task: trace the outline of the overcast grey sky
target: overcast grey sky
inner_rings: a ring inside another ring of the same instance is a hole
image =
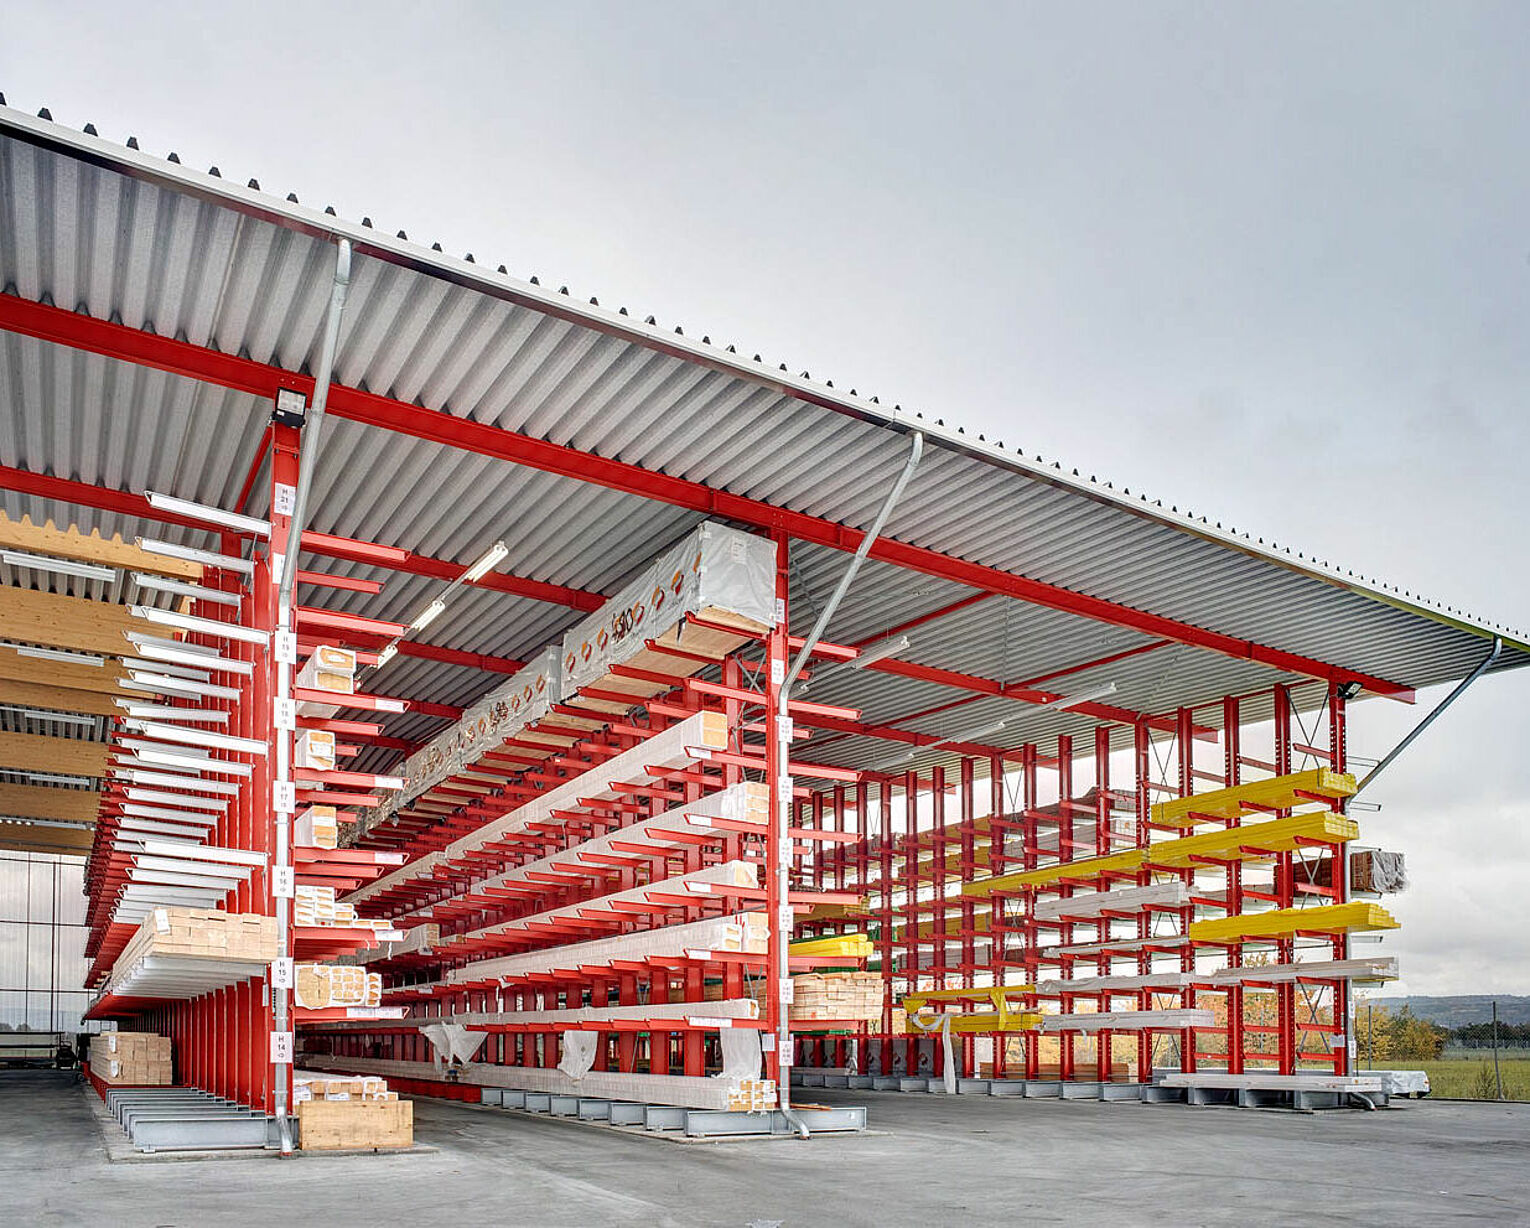
[[[465,4],[85,4],[9,2],[0,32],[0,88],[10,102],[145,148],[355,217],[666,321],[939,417],[1521,629],[1530,624],[1525,558],[1530,217],[1528,6],[1521,4]],[[1366,837],[1409,854],[1414,887],[1390,903],[1406,928],[1387,940],[1413,993],[1530,992],[1529,675],[1486,679],[1378,785]],[[1423,710],[1371,700],[1354,713],[1354,753],[1380,755]]]

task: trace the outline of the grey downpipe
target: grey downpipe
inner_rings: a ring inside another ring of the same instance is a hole
[[[279,632],[287,632],[291,625],[291,610],[301,545],[319,449],[341,318],[349,288],[352,250],[349,240],[340,239],[311,407],[305,415],[298,480],[282,572],[278,583],[277,616]],[[293,1136],[285,1080],[278,1080],[274,1098],[280,1153],[285,1157],[293,1152]],[[277,818],[275,867],[291,867],[291,819]],[[284,958],[290,947],[290,903],[285,897],[275,899],[278,947]],[[275,780],[289,780],[292,739],[284,730],[276,738]],[[272,993],[274,1031],[291,1031],[288,990]],[[281,701],[291,697],[292,667],[280,664],[276,671],[276,696]]]
[[[305,414],[298,483],[291,519],[288,550],[289,560],[279,581],[278,616],[285,629],[295,581],[301,534],[306,525],[307,511],[319,450],[341,319],[349,288],[352,250],[348,239],[338,240],[337,259],[314,386],[313,402]]]
[[[790,690],[833,616],[911,478],[921,459],[924,441],[923,432],[914,432],[909,455],[903,469],[869,530],[864,537],[832,595],[820,613],[803,646],[790,666],[781,688],[784,704]]]
[[[1495,636],[1492,649],[1484,660],[1360,781],[1353,796],[1357,796],[1398,757],[1481,676],[1497,661],[1502,652],[1503,642],[1501,637]]]
[[[863,539],[830,598],[816,619],[812,629],[791,665],[780,688],[780,708],[783,715],[788,714],[792,686],[816,646],[913,475],[922,455],[924,440],[923,432],[914,432],[908,458],[894,486],[887,496],[875,520]],[[778,1089],[781,1111],[788,1122],[803,1139],[810,1137],[811,1132],[805,1121],[793,1109],[790,1098],[790,1074]],[[789,974],[789,940],[780,944],[781,965],[775,971],[782,982]],[[771,871],[781,875],[780,898],[783,902],[787,897],[786,868],[784,862]],[[790,740],[781,748],[780,763],[789,763]]]

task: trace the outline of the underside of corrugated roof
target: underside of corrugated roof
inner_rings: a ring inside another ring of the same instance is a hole
[[[860,529],[868,526],[905,457],[909,430],[926,432],[926,456],[884,532],[889,539],[1418,689],[1464,677],[1484,658],[1494,634],[1509,641],[1495,669],[1530,663],[1523,635],[1248,539],[991,443],[635,319],[299,206],[0,107],[0,292],[300,373],[316,367],[337,235],[357,246],[334,375],[338,383]],[[328,423],[309,528],[467,563],[498,537],[511,547],[504,572],[604,594],[701,519],[683,508],[356,422]],[[0,464],[124,491],[157,490],[231,508],[260,449],[271,403],[263,398],[14,333],[0,331]],[[1005,682],[1033,678],[1152,643],[1147,634],[993,595],[912,630],[906,660]],[[1070,693],[1114,682],[1111,705],[1159,715],[1304,677],[1202,648],[1171,644],[1066,678]],[[523,660],[581,616],[565,606],[474,588],[454,601],[426,638],[447,647]],[[826,632],[833,641],[862,641],[973,595],[964,585],[872,561]],[[968,697],[942,684],[867,671],[830,670],[812,685],[812,698],[863,709],[866,721],[883,722]],[[1005,718],[1002,747],[1090,733],[1094,719],[990,695],[905,727],[943,737]],[[386,582],[380,595],[304,588],[303,603],[404,622],[439,586],[438,580],[327,560],[325,571]],[[462,706],[492,686],[500,676],[430,660],[398,657],[373,685],[394,694]],[[6,514],[210,546],[210,536],[0,489]],[[793,544],[792,630],[805,631],[849,561],[841,550]],[[824,738],[823,761],[866,767],[899,750],[896,743]],[[388,719],[389,732],[413,741],[430,736],[442,722],[416,713]],[[1326,688],[1299,684],[1298,706],[1319,706]],[[244,511],[266,513],[262,481]]]

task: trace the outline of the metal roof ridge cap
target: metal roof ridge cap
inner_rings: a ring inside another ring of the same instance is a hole
[[[0,108],[0,132],[125,174],[151,181],[324,240],[349,239],[359,254],[370,254],[490,295],[577,324],[591,325],[684,361],[693,361],[835,412],[849,415],[901,434],[916,430],[946,449],[1035,480],[1255,558],[1476,636],[1502,635],[1507,645],[1530,653],[1526,634],[1502,624],[1469,620],[1425,598],[1404,597],[1375,581],[1343,575],[1334,566],[1283,554],[1183,514],[1127,496],[1062,469],[1059,461],[1053,468],[905,410],[890,409],[785,372],[771,372],[720,349],[577,299],[429,248],[224,179],[5,106]]]

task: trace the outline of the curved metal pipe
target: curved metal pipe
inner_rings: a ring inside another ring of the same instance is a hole
[[[827,603],[820,612],[810,632],[786,674],[780,689],[780,712],[789,713],[791,689],[878,537],[919,463],[924,445],[924,433],[916,431],[913,435],[909,455],[900,474]],[[779,1087],[780,1110],[802,1139],[811,1138],[811,1131],[790,1103],[790,1074]],[[789,973],[788,954],[789,942],[782,942],[778,977],[785,978]],[[783,876],[780,899],[786,899],[785,865],[770,870]],[[780,755],[783,764],[789,761],[789,745]],[[780,923],[772,919],[773,926]]]
[[[820,613],[801,650],[791,664],[781,688],[783,708],[791,688],[846,593],[917,467],[922,456],[924,434],[916,431],[912,437],[912,443],[906,463],[871,527],[864,537],[829,600]]]
[[[1408,734],[1360,781],[1351,800],[1373,782],[1386,768],[1481,676],[1498,660],[1503,648],[1503,639],[1495,635],[1490,653],[1475,669]]]
[[[289,609],[294,588],[301,534],[306,524],[308,506],[319,450],[341,319],[349,288],[352,252],[350,241],[342,238],[338,241],[336,265],[315,380],[313,400],[305,415],[298,485],[295,497],[288,542],[288,559],[279,582],[278,617],[283,629],[288,625]]]

